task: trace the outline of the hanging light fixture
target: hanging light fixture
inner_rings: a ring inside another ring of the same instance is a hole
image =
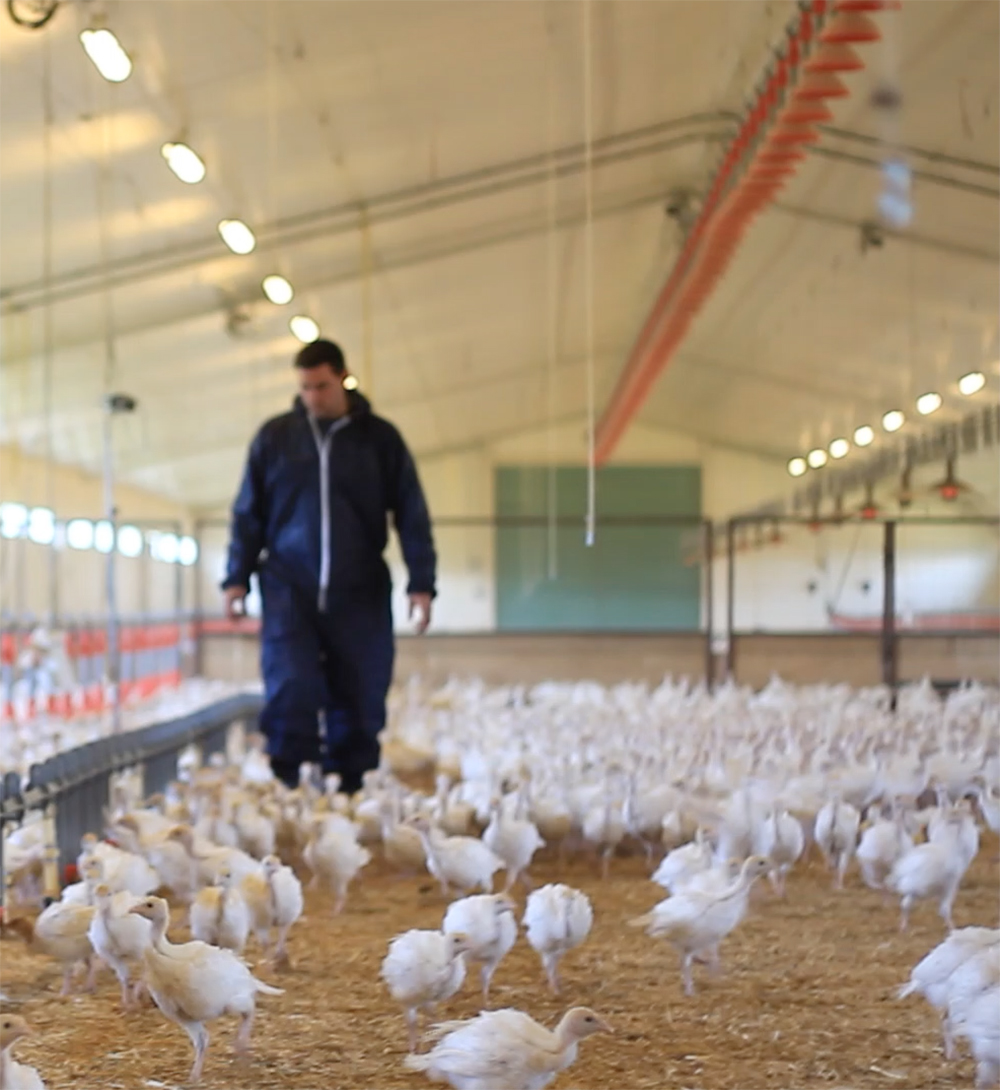
[[[929,415],[938,410],[942,404],[942,399],[941,395],[935,392],[929,392],[922,395],[917,399],[916,404],[917,411],[922,415]]]
[[[865,447],[869,445],[874,441],[875,435],[874,431],[869,425],[863,425],[856,429],[853,437],[855,445],[861,447]]]
[[[290,330],[299,341],[305,344],[311,343],[317,339],[319,335],[319,328],[317,323],[310,317],[303,315],[296,315],[291,318],[289,322]]]
[[[243,255],[251,253],[256,245],[256,240],[252,231],[246,224],[239,220],[223,219],[218,226],[218,232],[229,249],[236,254]]]
[[[167,142],[162,145],[161,154],[174,174],[183,182],[187,184],[196,184],[202,181],[206,175],[206,168],[204,162],[187,144]]]
[[[962,376],[958,382],[959,392],[964,396],[971,396],[984,388],[986,381],[985,375],[981,372],[975,371]]]
[[[905,415],[899,410],[891,410],[882,416],[882,425],[885,431],[892,433],[898,431],[903,425],[905,421]]]
[[[787,469],[789,474],[794,477],[801,477],[807,470],[807,464],[805,459],[801,457],[795,457],[788,462]]]
[[[828,460],[827,452],[821,448],[816,448],[807,454],[807,461],[809,466],[814,469],[819,469],[826,465]]]
[[[848,440],[844,438],[837,438],[832,441],[829,446],[829,455],[835,459],[840,459],[846,456],[849,452],[850,448],[850,444]]]
[[[286,305],[294,296],[293,288],[287,279],[277,274],[273,274],[264,278],[262,285],[263,290],[267,298],[276,305]]]
[[[109,82],[120,83],[128,78],[132,70],[132,63],[128,55],[112,31],[106,28],[89,28],[80,32],[80,39],[84,49],[102,77]]]

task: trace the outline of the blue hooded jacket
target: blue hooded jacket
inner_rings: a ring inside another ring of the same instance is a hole
[[[373,413],[365,397],[351,391],[348,416],[332,423],[325,435],[312,422],[298,396],[291,411],[266,421],[253,439],[241,486],[233,505],[227,572],[221,587],[248,586],[250,577],[263,563],[268,574],[305,592],[322,607],[328,599],[389,586],[388,568],[382,556],[388,540],[388,513],[393,517],[409,574],[408,593],[435,593],[436,558],[428,509],[412,457],[396,427]],[[325,474],[327,503],[323,503],[321,481]],[[325,472],[320,451],[326,445]]]

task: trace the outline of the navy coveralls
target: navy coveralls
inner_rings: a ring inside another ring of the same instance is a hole
[[[266,697],[260,723],[275,774],[291,786],[303,761],[320,762],[324,771],[341,774],[343,791],[359,789],[362,773],[379,765],[380,748],[377,736],[386,723],[385,701],[392,677],[394,655],[390,574],[382,555],[387,543],[387,515],[392,514],[409,572],[408,593],[435,593],[436,559],[428,510],[412,457],[395,426],[374,414],[361,394],[351,392],[348,415],[336,421],[313,421],[297,397],[292,412],[267,420],[253,440],[241,486],[234,504],[226,578],[221,586],[248,586],[251,573],[258,574],[262,603],[261,661]]]

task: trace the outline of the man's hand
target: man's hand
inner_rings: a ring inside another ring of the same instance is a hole
[[[423,634],[427,629],[431,621],[432,596],[428,593],[413,593],[409,596],[409,619],[413,620],[415,613],[419,613],[416,625],[417,634]]]
[[[230,586],[224,590],[226,615],[229,620],[239,620],[246,618],[245,599],[248,593],[248,588],[244,586]]]

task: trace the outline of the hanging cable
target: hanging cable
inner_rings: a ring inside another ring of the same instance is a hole
[[[594,272],[593,249],[593,188],[592,145],[593,141],[591,43],[591,0],[583,0],[583,67],[584,125],[585,242],[584,264],[585,278],[586,391],[587,401],[588,450],[587,481],[587,506],[585,542],[588,547],[594,545],[596,514],[596,474],[595,445],[596,423],[594,377]]]
[[[549,581],[558,579],[558,530],[557,515],[558,503],[555,443],[556,371],[558,344],[558,312],[557,297],[558,289],[556,201],[557,197],[557,175],[555,149],[556,128],[555,119],[555,60],[553,24],[550,17],[547,21],[548,41],[547,74],[547,232],[546,236],[547,280],[547,508],[548,515],[547,536],[547,572]]]
[[[373,359],[373,317],[372,306],[373,282],[373,255],[370,226],[367,206],[363,206],[361,214],[360,239],[361,245],[361,277],[362,329],[363,339],[360,384],[370,397],[375,397],[372,387]]]
[[[103,493],[105,516],[111,528],[111,546],[106,555],[105,593],[107,614],[107,640],[105,673],[109,690],[112,732],[118,734],[121,729],[120,674],[120,640],[116,583],[117,515],[114,490],[114,474],[113,417],[115,406],[114,384],[117,372],[114,311],[110,279],[110,262],[108,228],[108,210],[110,159],[110,84],[104,83],[100,135],[100,149],[97,162],[97,211],[99,242],[99,257],[102,274],[102,312],[105,355],[103,378]]]
[[[265,17],[264,56],[267,127],[265,157],[265,217],[269,221],[273,218],[275,206],[274,195],[276,168],[275,161],[277,141],[277,70],[276,17],[273,0],[266,0],[264,10]],[[256,371],[252,397],[249,408],[251,415],[250,426],[255,429],[264,410],[268,377],[280,362],[267,351]]]
[[[53,358],[53,325],[52,304],[48,296],[52,278],[53,205],[52,162],[52,133],[54,122],[51,52],[51,35],[45,35],[42,54],[43,58],[43,181],[42,196],[43,236],[42,241],[43,279],[46,285],[46,299],[42,313],[42,362],[43,410],[45,445],[44,493],[46,507],[56,513],[54,457]],[[59,612],[58,556],[55,540],[48,549],[49,623],[54,625]]]

